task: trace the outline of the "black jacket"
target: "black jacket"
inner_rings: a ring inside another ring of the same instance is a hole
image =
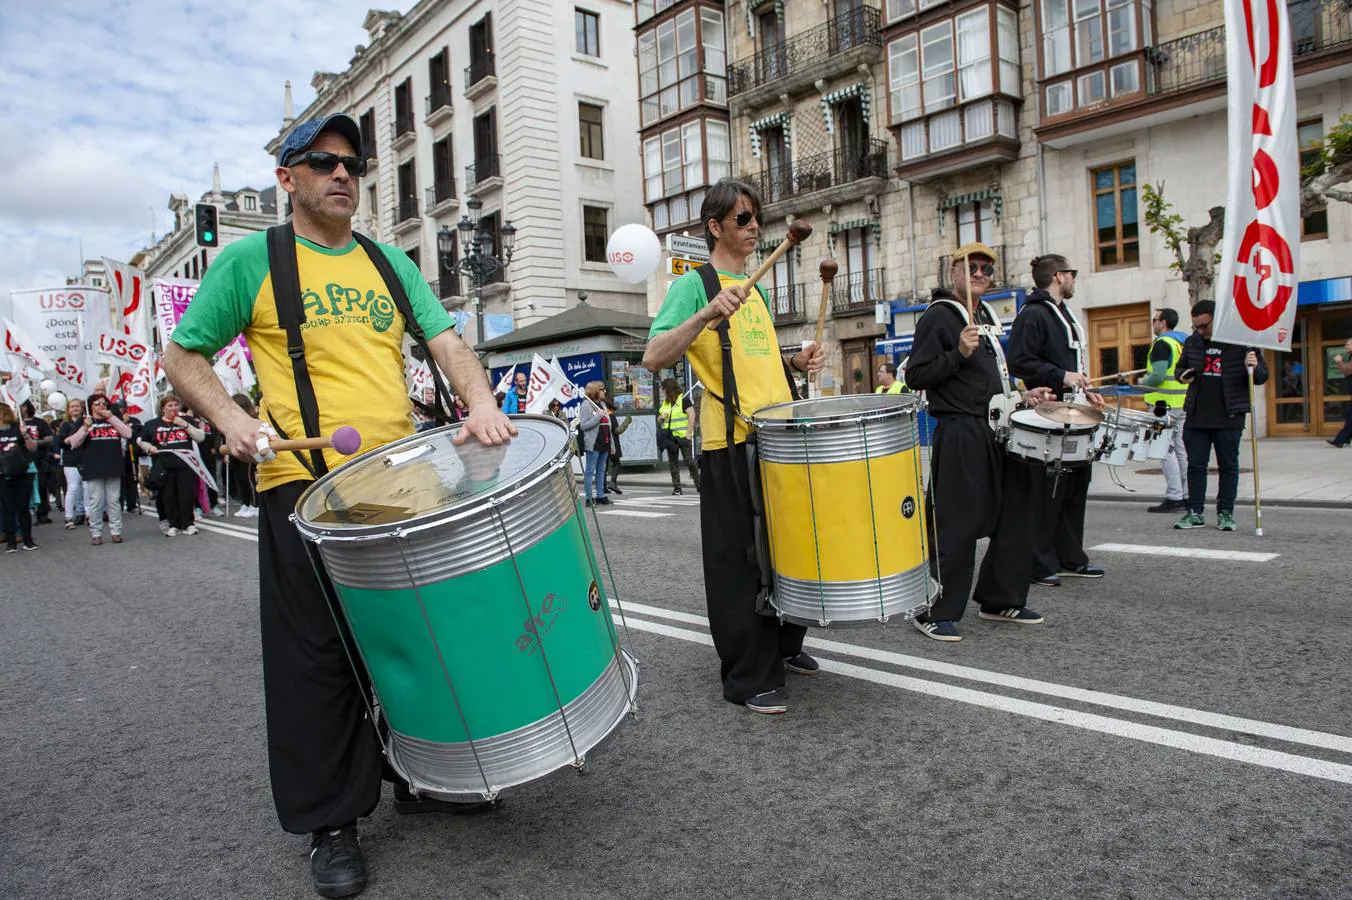
[[[1038,290],[1028,295],[1012,326],[1008,350],[1008,363],[1013,377],[1022,379],[1028,388],[1047,387],[1060,394],[1065,391],[1064,377],[1067,371],[1078,371],[1077,356],[1069,342],[1066,329],[1055,306],[1057,302],[1044,290]],[[1082,333],[1079,340],[1083,343],[1087,340]]]
[[[1221,347],[1221,378],[1227,413],[1233,417],[1244,415],[1250,411],[1248,375],[1244,362],[1245,355],[1254,348],[1205,340],[1195,333],[1185,340],[1175,372],[1181,373],[1190,368],[1200,376],[1205,364],[1206,351],[1209,346]],[[1258,364],[1254,373],[1254,385],[1264,385],[1270,376],[1263,353],[1255,350]],[[1198,376],[1189,383],[1184,405],[1185,413],[1191,414],[1194,409],[1199,387]]]
[[[932,303],[917,323],[911,352],[905,365],[905,380],[910,389],[926,391],[929,412],[936,415],[957,414],[987,417],[990,399],[1001,389],[999,368],[989,339],[984,338],[970,357],[964,357],[958,347],[965,320],[947,303]],[[934,299],[956,299],[952,293],[941,289],[933,292]]]

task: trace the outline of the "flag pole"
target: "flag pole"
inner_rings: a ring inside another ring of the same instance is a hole
[[[1254,487],[1255,519],[1255,535],[1259,537],[1263,536],[1261,509],[1260,475],[1258,449],[1256,431],[1256,413],[1254,377],[1255,369],[1249,366],[1248,371],[1250,410],[1250,432]]]

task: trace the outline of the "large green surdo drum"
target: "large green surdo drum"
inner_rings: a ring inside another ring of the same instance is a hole
[[[581,766],[585,753],[604,739],[634,707],[638,666],[620,644],[579,507],[571,471],[566,425],[548,416],[513,417],[519,435],[504,446],[488,447],[473,438],[456,447],[457,425],[423,432],[361,455],[316,482],[301,497],[294,517],[301,534],[318,552],[376,695],[388,759],[414,790],[455,799],[495,796],[499,790],[536,779],[566,765]]]

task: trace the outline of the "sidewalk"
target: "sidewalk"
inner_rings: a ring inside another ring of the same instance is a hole
[[[1334,449],[1322,439],[1269,438],[1258,441],[1259,462],[1263,504],[1278,506],[1352,509],[1352,448]],[[1096,463],[1089,496],[1095,500],[1154,504],[1164,497],[1164,483],[1157,461],[1134,462],[1115,468]],[[664,462],[660,467],[621,469],[620,486],[670,487],[670,479]],[[1253,505],[1252,451],[1247,436],[1241,448],[1241,471],[1237,503],[1241,505]],[[1217,476],[1213,461],[1208,481],[1209,494],[1214,498]],[[682,482],[689,491],[689,475],[682,467]],[[928,469],[928,448],[922,448],[922,460]],[[1113,483],[1114,473],[1123,485]]]

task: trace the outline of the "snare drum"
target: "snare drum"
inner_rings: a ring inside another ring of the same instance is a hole
[[[316,482],[300,498],[294,519],[302,536],[319,553],[370,679],[388,732],[384,738],[388,760],[415,790],[454,799],[491,798],[501,789],[531,781],[567,765],[581,766],[586,753],[614,730],[634,707],[637,684],[636,661],[621,648],[579,507],[570,467],[567,426],[549,416],[512,417],[519,434],[504,446],[453,445],[459,425],[422,432],[359,456]]]
[[[1161,460],[1167,455],[1173,427],[1172,423],[1166,418],[1157,417],[1149,413],[1131,409],[1118,409],[1109,412],[1100,428],[1099,436],[1104,443],[1100,461],[1109,466],[1123,466],[1130,460]]]
[[[1010,432],[1006,442],[1006,451],[1012,455],[1045,465],[1058,464],[1067,467],[1087,466],[1093,462],[1097,450],[1094,435],[1099,426],[1095,424],[1064,424],[1045,418],[1033,408],[1013,411],[1009,419]]]
[[[811,626],[837,626],[911,618],[926,609],[937,589],[929,576],[916,417],[922,403],[916,396],[876,394],[820,398],[779,404],[762,409],[753,415],[774,576],[773,606],[784,620]]]

